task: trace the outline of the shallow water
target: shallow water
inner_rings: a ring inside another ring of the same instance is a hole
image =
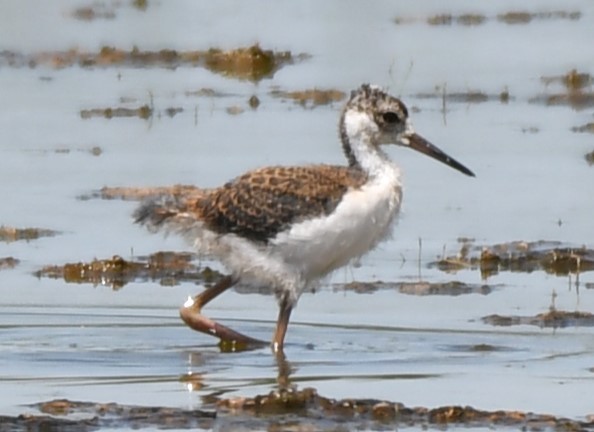
[[[447,274],[427,265],[444,254],[456,254],[461,236],[485,245],[518,240],[556,240],[592,248],[594,200],[588,192],[594,172],[583,156],[593,150],[592,134],[572,132],[570,128],[592,122],[592,105],[583,109],[529,102],[533,97],[567,91],[560,83],[545,85],[540,77],[561,76],[573,69],[592,74],[593,5],[587,1],[525,3],[510,2],[478,6],[469,1],[408,3],[382,2],[317,3],[153,2],[143,11],[122,2],[102,2],[115,19],[75,20],[73,2],[4,2],[0,7],[0,49],[27,54],[76,48],[96,52],[102,47],[185,50],[249,46],[256,42],[264,48],[310,54],[310,58],[285,67],[258,83],[228,78],[198,67],[92,68],[11,67],[0,62],[0,199],[0,225],[19,227],[41,227],[60,231],[59,235],[35,240],[0,243],[0,257],[13,256],[21,261],[17,268],[0,271],[0,414],[31,412],[24,405],[54,398],[211,409],[213,398],[266,393],[276,386],[277,364],[268,349],[222,354],[211,340],[184,328],[176,313],[181,302],[202,288],[187,282],[171,288],[153,282],[133,283],[116,292],[108,286],[79,285],[31,276],[40,266],[112,257],[150,254],[159,250],[189,250],[179,238],[152,236],[131,223],[132,202],[78,199],[104,186],[159,186],[177,183],[215,186],[250,168],[268,164],[343,163],[335,130],[341,103],[305,109],[294,102],[271,97],[272,89],[334,88],[346,92],[367,81],[389,88],[418,110],[411,115],[418,132],[471,168],[478,176],[473,180],[405,149],[388,150],[403,168],[406,186],[403,210],[393,238],[362,260],[362,266],[339,271],[316,294],[305,294],[293,316],[286,351],[295,385],[314,387],[327,397],[371,397],[430,407],[448,404],[470,405],[482,409],[517,409],[579,418],[594,413],[589,397],[593,378],[594,331],[590,328],[542,329],[530,326],[493,327],[480,321],[486,314],[531,315],[547,311],[553,302],[558,309],[594,312],[593,274],[567,275],[504,272],[483,281],[477,269]],[[277,312],[273,298],[229,292],[208,307],[208,314],[261,339],[269,339]],[[387,289],[364,295],[346,291],[335,285],[352,281],[415,281],[420,278],[430,282],[460,281],[494,287],[490,295],[414,296]],[[448,103],[444,114],[441,98],[418,97],[445,84],[447,92],[479,91],[496,95],[508,88],[510,102]],[[81,119],[80,110],[154,103],[153,118]],[[496,20],[496,15],[516,10],[582,12],[579,19],[535,19],[526,24],[509,25]],[[479,26],[430,26],[425,19],[436,14],[482,13],[488,19]],[[201,97],[188,93],[208,87],[224,94],[220,97]],[[253,94],[262,102],[254,111],[246,103]],[[486,352],[471,348],[482,343],[497,348]],[[164,111],[177,106],[184,110],[170,118]],[[237,105],[246,111],[232,116],[226,109]],[[396,17],[408,17],[417,21],[397,25]],[[187,382],[187,373],[201,377]]]

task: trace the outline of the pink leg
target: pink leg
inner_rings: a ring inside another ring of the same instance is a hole
[[[219,338],[222,343],[228,343],[232,344],[231,348],[234,348],[236,344],[248,345],[259,344],[257,345],[265,344],[264,342],[239,333],[208,318],[201,314],[202,307],[226,290],[234,285],[238,281],[230,276],[226,276],[215,285],[207,289],[198,295],[194,297],[193,301],[186,302],[180,309],[180,317],[188,326],[194,330]]]
[[[286,298],[281,301],[280,307],[275,333],[272,342],[272,348],[275,353],[283,352],[284,345],[284,341],[288,326],[292,309],[292,307]]]

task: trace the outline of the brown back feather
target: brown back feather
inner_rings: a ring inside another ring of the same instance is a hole
[[[203,221],[209,229],[219,233],[233,233],[248,239],[264,243],[281,231],[286,229],[295,222],[332,213],[349,188],[359,188],[366,180],[366,175],[358,168],[335,166],[318,165],[299,167],[269,167],[251,171],[220,187],[212,190],[191,202],[185,200],[186,211],[195,213],[197,218]]]

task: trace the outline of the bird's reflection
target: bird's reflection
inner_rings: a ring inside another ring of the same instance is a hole
[[[277,366],[277,385],[279,390],[285,390],[294,389],[295,387],[291,382],[290,376],[297,370],[288,360],[284,352],[283,351],[275,353],[275,358]]]
[[[195,351],[188,353],[188,368],[187,372],[179,376],[179,380],[185,387],[188,392],[203,392],[208,389],[214,390],[210,395],[204,395],[209,403],[214,403],[225,394],[239,390],[236,388],[232,388],[228,387],[215,389],[215,387],[209,378],[209,370],[212,370],[213,362],[217,357],[224,358],[227,354],[232,352],[239,355],[262,348],[254,347],[242,347],[242,349],[229,349],[229,346],[220,344],[219,347],[222,357],[218,356],[214,353]],[[286,355],[282,350],[273,354],[274,361],[271,364],[270,373],[276,368],[276,374],[275,385],[272,376],[265,381],[272,385],[272,390],[284,392],[297,390],[296,384],[293,384],[291,379],[297,368],[288,360]],[[267,352],[266,357],[270,358]]]

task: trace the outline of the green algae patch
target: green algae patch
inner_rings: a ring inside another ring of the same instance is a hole
[[[0,241],[11,242],[23,240],[27,241],[34,240],[38,239],[42,237],[51,237],[60,233],[53,230],[38,228],[19,228],[4,226],[0,226]]]
[[[221,274],[207,267],[202,268],[194,263],[197,257],[190,253],[166,252],[158,252],[148,256],[139,257],[135,260],[127,260],[119,256],[115,256],[109,259],[96,259],[90,262],[69,263],[62,265],[54,265],[46,266],[34,273],[38,277],[46,277],[54,279],[62,279],[68,283],[100,285],[110,286],[115,290],[120,289],[128,283],[135,281],[157,281],[164,286],[172,286],[184,282],[190,282],[206,284],[214,283],[221,278]]]

